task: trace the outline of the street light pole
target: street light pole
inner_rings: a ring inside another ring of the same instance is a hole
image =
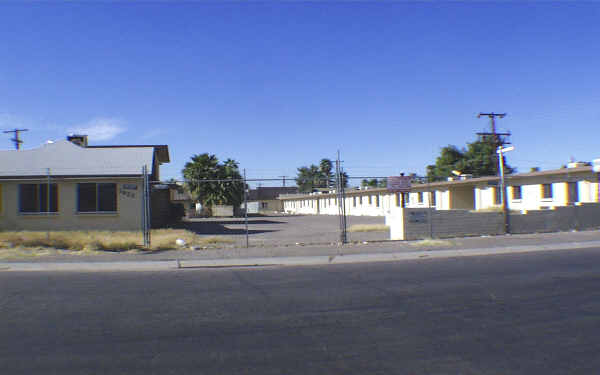
[[[503,153],[506,152],[511,151],[515,148],[512,146],[504,148],[500,145],[497,149],[497,151],[499,162],[500,184],[501,193],[502,209],[503,213],[505,234],[510,233],[510,227],[508,209],[507,191],[506,186],[505,180],[504,165],[504,160]]]

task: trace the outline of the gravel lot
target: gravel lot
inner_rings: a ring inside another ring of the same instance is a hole
[[[338,216],[320,215],[287,215],[283,216],[272,216],[252,217],[248,218],[249,240],[252,246],[268,246],[294,244],[298,243],[307,244],[326,244],[339,241],[339,220]],[[237,245],[245,244],[245,226],[243,218],[204,218],[200,219],[191,219],[185,223],[184,227],[202,235],[213,236],[223,236],[234,240]],[[348,241],[372,241],[389,239],[389,230],[372,232],[348,232]],[[350,228],[355,225],[384,225],[384,217],[348,216],[347,221],[347,227]]]

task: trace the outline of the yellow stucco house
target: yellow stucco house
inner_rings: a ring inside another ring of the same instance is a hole
[[[49,143],[32,150],[0,151],[0,230],[140,230],[142,223],[144,191],[142,168],[146,166],[150,181],[159,181],[159,165],[170,161],[167,145],[95,146],[87,145],[87,136],[70,136],[65,140]]]

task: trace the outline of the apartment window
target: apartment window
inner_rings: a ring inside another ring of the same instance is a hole
[[[353,198],[353,207],[356,207],[357,203],[357,200],[355,196]]]
[[[578,185],[577,182],[568,182],[568,202],[570,203],[574,203],[579,201]]]
[[[493,187],[494,193],[494,204],[497,205],[501,204],[502,199],[501,195],[501,191],[503,191],[498,187],[494,188]]]
[[[19,184],[19,208],[20,212],[25,213],[58,212],[58,190],[56,184],[50,184],[50,191],[48,191],[48,184]]]
[[[417,193],[418,203],[423,203],[423,192],[419,192]]]
[[[405,206],[409,205],[410,203],[410,193],[403,193],[403,197]]]
[[[78,186],[78,212],[117,212],[117,191],[115,183],[80,183]]]
[[[520,186],[513,186],[512,189],[512,199],[515,200],[521,200],[522,198],[522,187]]]
[[[553,197],[553,193],[552,184],[543,184],[542,187],[542,198],[545,199],[552,199]]]

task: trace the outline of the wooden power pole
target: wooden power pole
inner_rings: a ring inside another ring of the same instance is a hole
[[[16,150],[18,150],[20,149],[20,145],[24,142],[20,139],[20,132],[24,132],[29,130],[27,129],[14,129],[12,130],[5,131],[2,133],[13,133],[15,134],[14,138],[12,138],[10,139],[14,142]]]
[[[490,113],[479,113],[478,118],[481,118],[482,116],[490,118],[490,132],[478,132],[477,134],[480,138],[484,140],[487,138],[491,138],[495,144],[495,148],[502,146],[506,144],[511,144],[505,139],[512,134],[510,132],[500,133],[496,132],[496,126],[495,119],[496,117],[500,118],[504,118],[506,115],[506,113],[496,113],[492,112]]]

